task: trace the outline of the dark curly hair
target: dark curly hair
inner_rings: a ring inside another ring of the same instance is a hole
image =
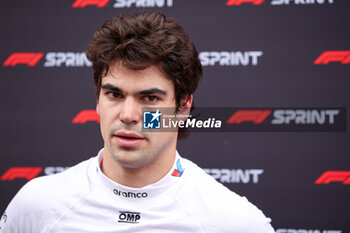
[[[93,64],[95,86],[97,99],[99,98],[102,78],[107,74],[111,63],[119,60],[125,68],[136,70],[141,70],[155,64],[173,83],[175,88],[175,97],[177,109],[179,109],[182,100],[187,100],[194,92],[202,75],[202,67],[198,57],[197,51],[193,43],[183,29],[174,19],[168,18],[161,12],[150,12],[146,11],[137,13],[123,15],[107,20],[100,29],[96,31],[86,51],[87,57]],[[180,128],[179,137],[182,133]]]

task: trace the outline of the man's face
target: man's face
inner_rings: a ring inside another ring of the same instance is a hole
[[[174,107],[174,112],[176,105],[175,100],[174,85],[155,65],[139,71],[129,70],[121,65],[119,61],[111,64],[108,74],[102,78],[101,90],[97,106],[97,112],[100,117],[100,124],[102,136],[104,140],[105,153],[110,154],[114,160],[124,167],[135,168],[145,166],[160,156],[170,153],[175,153],[177,134],[176,132],[142,132],[142,107]]]

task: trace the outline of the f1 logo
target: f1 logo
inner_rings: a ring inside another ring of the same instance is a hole
[[[155,111],[144,111],[143,114],[143,128],[146,129],[160,129],[161,127],[161,114],[158,109],[155,113]]]
[[[254,5],[260,5],[265,1],[263,0],[230,0],[225,4],[228,6],[236,5],[240,5],[244,3],[252,3]]]
[[[77,0],[73,3],[72,7],[75,8],[83,8],[89,5],[94,5],[99,8],[105,7],[108,4],[109,0]]]
[[[314,62],[315,65],[325,65],[331,62],[340,62],[343,64],[350,64],[350,51],[326,51],[322,53]]]
[[[9,168],[1,177],[1,180],[13,180],[17,178],[23,178],[27,180],[30,180],[38,176],[42,169],[41,167],[11,167],[13,168]]]
[[[100,118],[98,114],[97,114],[95,110],[82,110],[76,115],[72,121],[73,124],[83,124],[89,121],[94,121],[98,123],[100,123]]]
[[[12,53],[3,64],[5,66],[15,66],[18,64],[26,64],[31,67],[36,65],[38,62],[44,55],[43,53]]]
[[[239,110],[233,114],[227,121],[227,124],[240,124],[243,122],[252,122],[255,124],[260,124],[271,114],[271,110]]]
[[[325,171],[315,182],[315,184],[328,184],[332,182],[341,182],[348,185],[350,184],[350,171]]]

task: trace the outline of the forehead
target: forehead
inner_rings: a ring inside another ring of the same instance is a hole
[[[120,88],[130,90],[136,90],[152,88],[157,87],[159,88],[173,90],[174,88],[172,81],[163,74],[158,67],[153,65],[142,70],[132,70],[125,67],[119,62],[116,62],[111,64],[108,72],[106,76],[102,78],[102,85],[108,83],[113,85],[117,85]]]

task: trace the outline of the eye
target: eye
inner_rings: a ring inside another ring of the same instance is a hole
[[[123,97],[122,96],[120,93],[116,92],[106,92],[106,95],[110,98],[114,99],[119,98]]]
[[[150,95],[148,96],[144,96],[143,98],[145,102],[155,103],[158,102],[159,98],[160,97]]]

